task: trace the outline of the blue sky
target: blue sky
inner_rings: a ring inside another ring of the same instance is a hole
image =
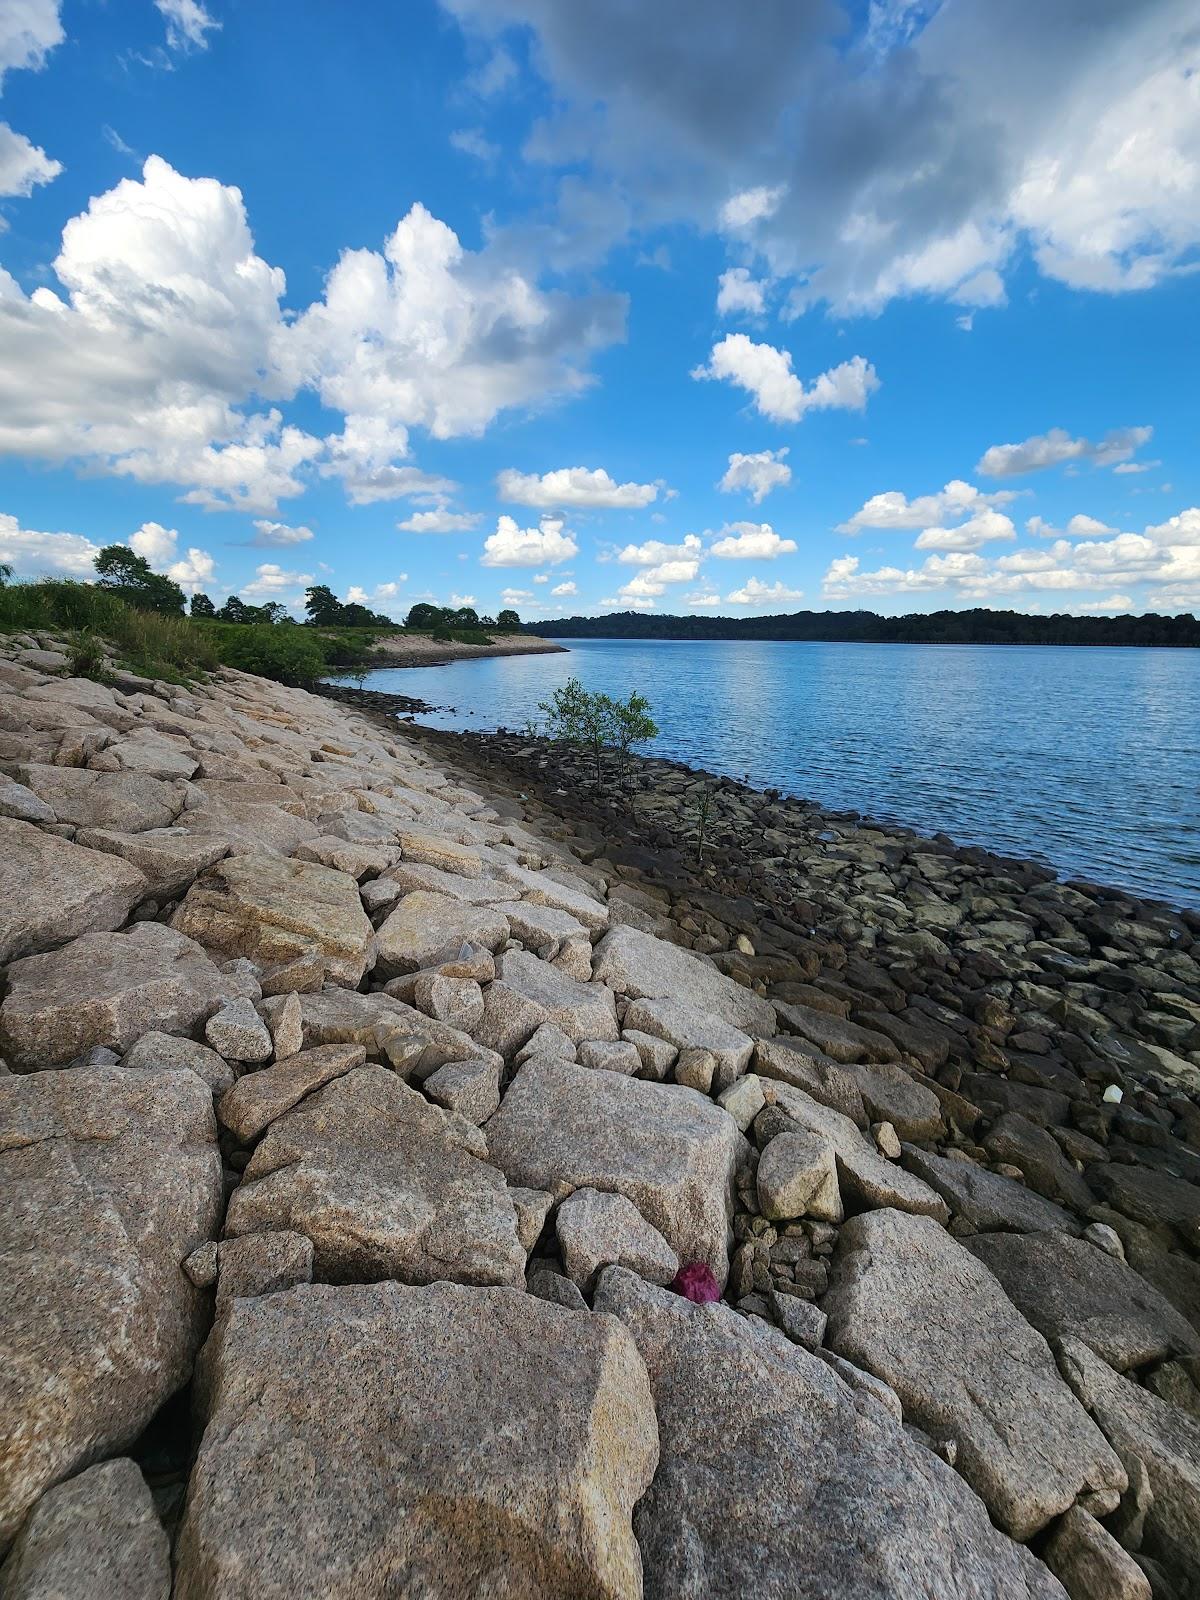
[[[863,606],[887,612],[989,604],[1033,611],[1200,610],[1200,479],[1196,388],[1200,245],[1200,23],[1187,0],[874,0],[870,3],[595,0],[582,8],[550,0],[359,0],[0,0],[0,556],[22,573],[87,573],[96,546],[125,540],[189,589],[298,606],[311,581],[399,616],[418,598],[537,616],[636,608],[728,614]]]

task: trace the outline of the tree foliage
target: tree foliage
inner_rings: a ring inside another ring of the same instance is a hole
[[[154,573],[145,558],[123,544],[112,544],[101,548],[94,563],[99,585],[114,592],[128,604],[138,609],[182,616],[184,612],[184,593],[179,584],[165,575]]]
[[[596,786],[603,781],[603,750],[613,747],[626,757],[633,745],[655,737],[659,730],[649,715],[650,705],[645,697],[634,691],[624,703],[604,693],[586,691],[578,678],[573,676],[555,690],[550,700],[538,703],[538,709],[546,714],[546,731],[550,737],[579,745],[588,750],[594,762]]]
[[[870,611],[812,612],[741,618],[654,615],[638,612],[611,613],[601,617],[578,617],[527,624],[527,630],[541,637],[627,637],[649,639],[817,641],[891,643],[1200,646],[1200,621],[1192,614],[1102,617],[1059,614],[1042,616],[983,608],[884,617]]]
[[[391,619],[385,615],[374,612],[358,602],[341,602],[327,585],[315,585],[306,590],[305,610],[309,624],[319,627],[392,627]]]

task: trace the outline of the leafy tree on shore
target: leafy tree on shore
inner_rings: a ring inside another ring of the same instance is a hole
[[[0,587],[3,587],[13,575],[13,568],[11,564],[7,562],[0,562]]]
[[[182,588],[170,578],[152,571],[147,560],[125,545],[116,543],[101,548],[94,563],[100,586],[113,591],[135,608],[182,616],[184,610],[184,594]]]
[[[213,618],[216,614],[216,609],[212,600],[207,594],[198,591],[191,596],[190,607],[190,615],[194,618]]]
[[[500,630],[509,631],[519,630],[522,626],[520,618],[516,610],[511,608],[505,608],[499,612],[496,621],[496,625]]]
[[[660,731],[650,717],[648,699],[635,691],[625,703],[603,693],[586,691],[578,678],[573,676],[554,692],[549,702],[539,702],[538,709],[546,714],[546,731],[550,737],[580,745],[589,751],[594,762],[596,787],[603,781],[603,753],[606,747],[615,747],[626,759],[632,745],[653,737]]]

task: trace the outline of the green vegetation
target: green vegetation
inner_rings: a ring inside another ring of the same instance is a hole
[[[631,612],[531,623],[524,630],[540,637],[628,637],[648,639],[813,641],[891,643],[1183,646],[1200,647],[1200,621],[1192,614],[1104,617],[1061,614],[1042,616],[981,608],[883,617],[870,611],[812,612],[741,618],[655,615]]]
[[[95,559],[96,581],[91,584],[62,578],[12,584],[12,566],[0,561],[0,632],[31,630],[69,636],[72,674],[100,678],[108,654],[136,673],[183,683],[223,664],[290,684],[310,685],[333,671],[364,676],[379,634],[403,631],[391,619],[358,603],[341,602],[325,584],[306,590],[306,622],[298,623],[278,601],[251,606],[234,593],[219,607],[202,591],[193,595],[185,615],[185,594],[174,580],[152,571],[146,559],[123,544],[103,546]],[[409,613],[408,630],[432,634],[435,639],[485,647],[492,642],[487,631],[518,631],[522,625],[516,611],[503,610],[497,619],[482,617],[471,607],[445,608],[418,603]]]
[[[635,691],[626,702],[621,702],[605,694],[587,692],[577,677],[572,677],[554,692],[549,702],[539,702],[538,709],[546,714],[546,732],[552,738],[580,745],[589,751],[595,764],[595,782],[598,787],[603,779],[603,753],[606,748],[614,748],[626,759],[632,746],[655,737],[659,730],[651,718],[649,700]]]
[[[95,660],[95,642],[106,641],[120,663],[136,673],[182,683],[220,665],[212,638],[181,616],[171,616],[133,606],[111,587],[85,584],[68,580],[45,580],[36,582],[0,585],[0,632],[25,631],[64,633],[74,636],[73,649]]]

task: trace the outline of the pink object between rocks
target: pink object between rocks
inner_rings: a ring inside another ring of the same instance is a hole
[[[700,1262],[690,1262],[681,1267],[670,1286],[678,1294],[697,1304],[714,1302],[720,1299],[721,1291],[715,1276],[710,1267]]]

